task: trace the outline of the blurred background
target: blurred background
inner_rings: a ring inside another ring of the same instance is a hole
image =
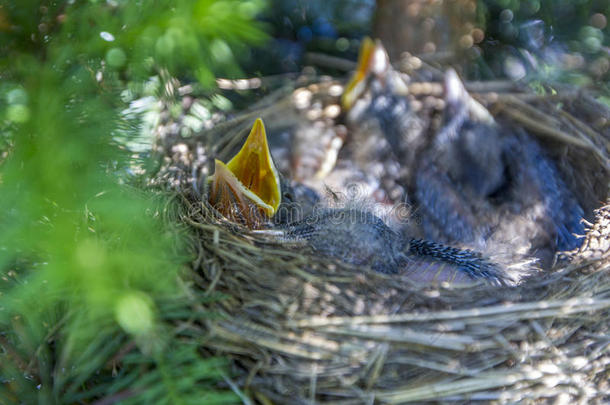
[[[158,122],[182,114],[185,94],[197,97],[196,108],[190,108],[193,119],[183,121],[183,136],[212,126],[222,114],[234,113],[254,102],[264,89],[229,94],[217,86],[217,79],[290,79],[312,64],[317,72],[345,78],[356,59],[360,40],[366,35],[382,39],[394,64],[415,55],[427,62],[455,65],[468,80],[510,79],[534,86],[539,82],[568,84],[593,91],[597,99],[610,105],[610,3],[606,0],[251,0],[143,0],[136,2],[117,0],[0,0],[0,403],[90,403],[104,396],[108,401],[186,403],[206,398],[208,403],[225,403],[240,399],[235,391],[217,388],[216,382],[224,379],[230,387],[223,359],[215,359],[193,347],[192,331],[174,327],[174,320],[188,318],[201,324],[212,314],[192,311],[194,303],[223,298],[206,295],[203,289],[189,289],[179,280],[193,254],[187,248],[189,235],[169,219],[176,217],[174,196],[142,188],[142,166],[155,164],[148,160]]]
[[[607,82],[609,71],[608,25],[607,21],[610,5],[604,0],[383,0],[348,0],[331,2],[315,1],[273,1],[261,19],[269,24],[273,44],[270,65],[264,65],[266,72],[291,71],[307,62],[307,52],[322,52],[354,58],[357,51],[357,40],[366,34],[381,39],[389,52],[392,61],[397,62],[405,53],[461,62],[470,79],[510,78],[515,79],[570,79],[581,84],[597,81]]]

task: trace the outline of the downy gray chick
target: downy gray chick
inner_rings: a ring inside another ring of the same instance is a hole
[[[413,239],[392,230],[379,218],[367,211],[348,209],[325,209],[317,211],[301,221],[280,226],[286,240],[303,240],[317,253],[357,266],[368,266],[377,271],[388,274],[408,274],[412,281],[483,281],[496,285],[512,284],[513,280],[498,266],[477,253],[469,250],[462,250],[429,241]]]
[[[450,69],[445,79],[446,99],[445,124],[421,159],[416,176],[414,197],[419,207],[425,236],[451,243],[459,243],[494,252],[513,252],[520,256],[537,257],[543,267],[551,267],[556,250],[572,250],[581,243],[576,235],[584,234],[582,209],[562,179],[556,166],[533,138],[519,128],[505,128],[498,125],[488,113],[469,96],[455,72]]]
[[[418,114],[414,111],[408,98],[407,77],[394,70],[391,64],[386,51],[381,43],[365,39],[361,48],[358,68],[353,78],[347,86],[342,98],[342,105],[345,112],[345,120],[348,131],[348,139],[339,156],[351,160],[364,172],[378,179],[378,188],[384,199],[392,203],[405,202],[406,191],[404,178],[409,176],[416,156],[425,141],[425,132],[428,125],[425,114]]]

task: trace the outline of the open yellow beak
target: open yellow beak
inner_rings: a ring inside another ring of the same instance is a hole
[[[366,85],[365,80],[370,70],[375,47],[375,43],[370,37],[365,37],[362,41],[359,53],[357,69],[348,83],[342,95],[341,102],[344,109],[349,109],[360,95],[364,89],[365,85]]]
[[[226,217],[231,220],[243,223],[250,227],[254,227],[265,219],[273,216],[277,210],[281,201],[280,179],[270,154],[263,122],[259,117],[255,122],[249,135],[241,149],[226,165],[219,160],[215,160],[215,171],[209,180],[210,184],[209,202]]]

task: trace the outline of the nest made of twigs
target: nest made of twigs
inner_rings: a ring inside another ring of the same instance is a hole
[[[553,271],[536,275],[515,288],[484,285],[417,285],[404,277],[380,274],[317,256],[303,245],[281,243],[271,235],[251,231],[226,221],[187,186],[180,194],[183,208],[180,220],[189,227],[195,254],[189,279],[193,288],[202,289],[208,295],[225,297],[200,304],[216,316],[205,323],[205,335],[199,341],[202,351],[230,358],[233,369],[227,385],[238,392],[244,402],[305,404],[398,403],[430,401],[573,402],[605,402],[610,395],[610,360],[608,330],[610,315],[610,206],[601,206],[608,196],[610,132],[607,111],[584,92],[547,96],[495,91],[482,87],[475,95],[499,120],[521,126],[538,135],[588,212],[591,223],[583,246]]]
[[[263,403],[397,403],[433,400],[496,400],[504,402],[556,398],[587,401],[601,401],[608,396],[608,322],[610,311],[610,279],[606,252],[592,259],[582,259],[546,275],[538,276],[517,287],[494,287],[482,284],[457,288],[451,285],[425,286],[412,284],[408,279],[380,274],[371,270],[352,267],[318,257],[300,246],[287,246],[218,219],[205,202],[190,202],[182,218],[192,228],[198,255],[193,264],[194,288],[201,288],[210,294],[221,292],[226,298],[205,305],[219,317],[208,322],[203,349],[230,357],[233,363],[235,385]],[[607,221],[609,207],[599,212],[599,221]]]

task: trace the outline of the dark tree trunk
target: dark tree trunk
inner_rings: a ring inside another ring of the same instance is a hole
[[[474,23],[476,12],[476,0],[377,0],[377,8],[373,28],[374,36],[382,40],[392,60],[397,60],[404,51],[416,54],[439,52],[450,52],[458,55],[463,51],[470,48],[478,37]]]

